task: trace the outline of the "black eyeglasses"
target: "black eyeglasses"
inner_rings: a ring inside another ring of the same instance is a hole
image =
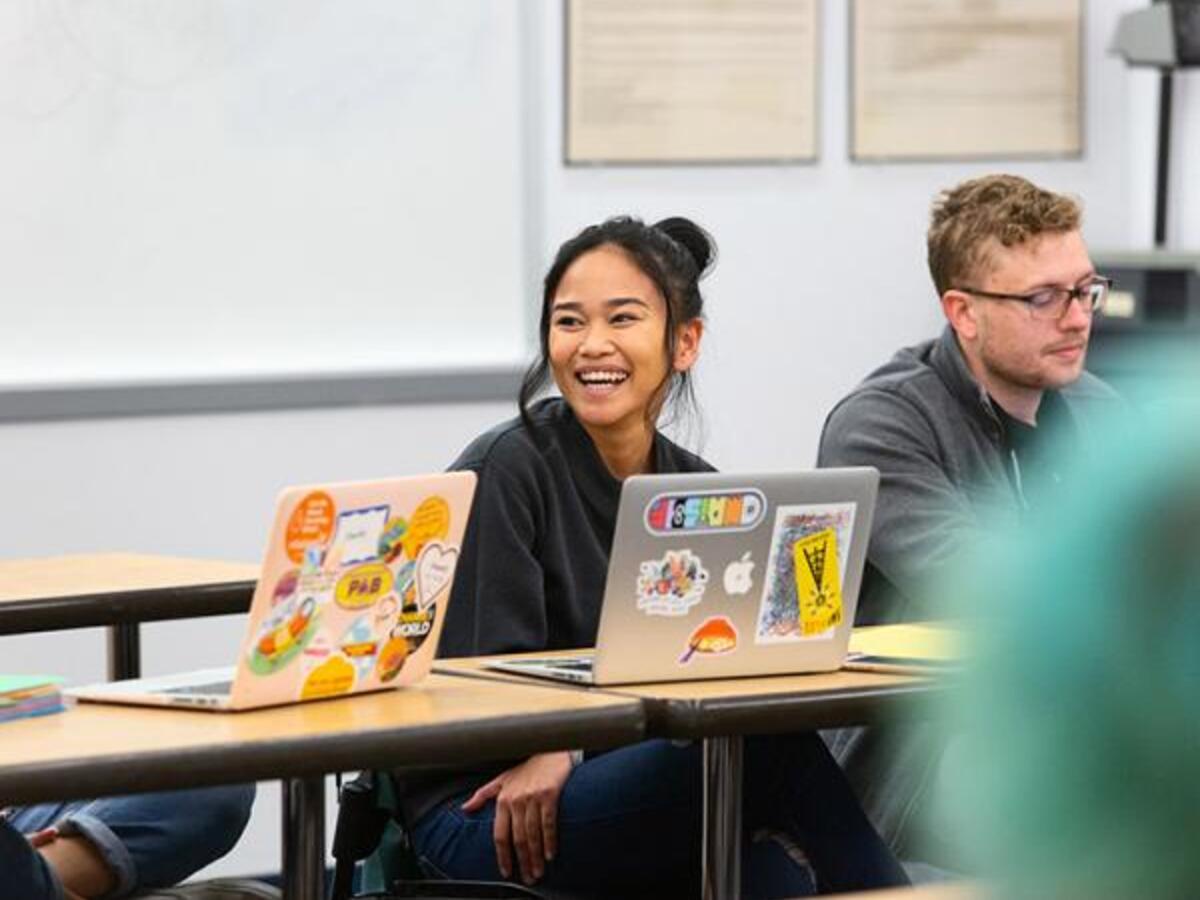
[[[1013,294],[992,292],[966,287],[952,288],[959,291],[988,299],[1017,301],[1026,304],[1034,318],[1048,320],[1059,320],[1066,312],[1072,300],[1079,300],[1083,310],[1089,314],[1103,311],[1113,280],[1102,276],[1096,276],[1085,283],[1071,288],[1047,287],[1025,294]]]

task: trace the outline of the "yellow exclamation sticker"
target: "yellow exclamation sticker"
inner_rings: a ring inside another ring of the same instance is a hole
[[[835,530],[829,528],[796,541],[793,547],[794,567],[801,631],[804,636],[818,635],[840,624],[843,618],[839,563]]]

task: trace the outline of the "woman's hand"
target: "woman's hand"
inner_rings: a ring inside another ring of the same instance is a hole
[[[496,805],[493,834],[500,874],[506,879],[512,878],[512,855],[515,851],[522,880],[527,884],[532,884],[544,875],[544,864],[554,858],[557,850],[557,817],[559,797],[572,768],[570,754],[566,751],[535,755],[520,765],[506,771],[478,789],[461,807],[465,812],[478,812],[494,797]]]

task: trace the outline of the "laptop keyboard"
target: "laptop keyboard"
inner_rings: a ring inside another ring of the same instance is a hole
[[[230,695],[232,688],[232,680],[227,680],[199,685],[187,685],[163,689],[160,693],[178,695]]]

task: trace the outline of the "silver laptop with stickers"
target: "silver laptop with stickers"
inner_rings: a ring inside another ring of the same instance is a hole
[[[598,685],[825,671],[839,669],[846,656],[866,554],[879,477],[874,468],[847,468],[755,475],[716,473],[634,476],[623,484],[594,654],[510,658],[489,663],[492,668],[553,679]]]

